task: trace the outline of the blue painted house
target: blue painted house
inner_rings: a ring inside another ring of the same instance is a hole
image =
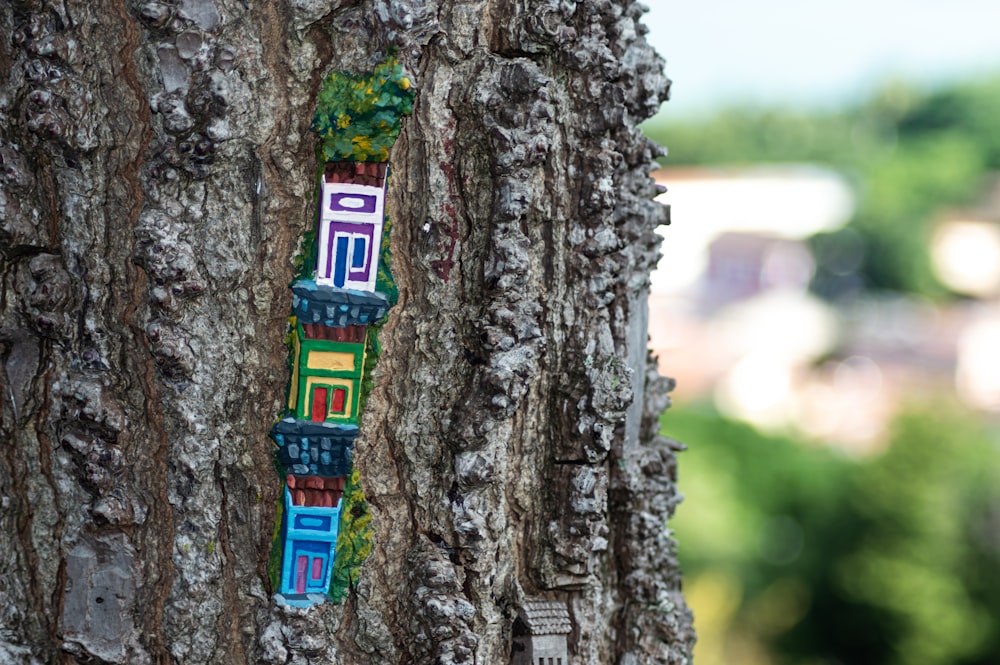
[[[279,591],[288,605],[307,606],[323,599],[330,585],[339,527],[344,478],[305,477],[290,475],[286,478],[283,531],[284,551]]]
[[[351,454],[358,427],[314,422],[288,417],[277,423],[272,431],[272,436],[277,444],[276,458],[288,472],[284,493],[282,533],[283,550],[280,582],[278,591],[287,605],[307,606],[324,600],[329,587],[335,558],[344,484],[351,471]]]

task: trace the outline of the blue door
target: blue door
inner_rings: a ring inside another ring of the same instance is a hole
[[[342,288],[345,284],[348,261],[348,254],[350,241],[349,237],[342,235],[338,235],[336,242],[336,246],[334,266],[334,274],[333,278],[335,286]]]

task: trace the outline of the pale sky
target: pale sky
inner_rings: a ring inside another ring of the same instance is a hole
[[[649,39],[667,61],[667,74],[673,80],[672,99],[665,109],[673,117],[701,114],[727,103],[742,103],[838,106],[862,97],[880,82],[895,77],[930,86],[954,78],[1000,71],[1000,0],[745,0],[645,0],[651,11],[643,19],[650,28]]]

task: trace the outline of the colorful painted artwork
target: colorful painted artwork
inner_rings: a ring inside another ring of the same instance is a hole
[[[386,296],[378,292],[368,293],[360,291],[337,288],[324,288],[313,280],[299,280],[292,284],[293,298],[293,306],[297,322],[304,325],[316,324],[329,327],[347,327],[376,323],[384,316],[388,308]]]
[[[375,67],[371,74],[362,76],[338,73],[327,78],[318,96],[317,108],[311,127],[321,136],[323,157],[329,162],[386,162],[389,158],[389,151],[401,131],[402,117],[410,115],[415,97],[415,90],[409,77],[395,58],[390,57]]]
[[[314,476],[333,477],[351,474],[351,467],[353,443],[358,431],[357,425],[343,425],[326,422],[318,422],[289,416],[278,422],[272,430],[271,434],[277,445],[276,458],[280,465],[290,473],[297,476]]]
[[[328,164],[322,185],[322,200],[320,204],[316,284],[373,292],[375,286],[378,260],[384,221],[384,206],[386,162],[369,164],[348,162]]]
[[[335,560],[329,595],[334,602],[339,602],[358,581],[361,566],[372,550],[371,533],[371,518],[360,483],[359,475],[356,468],[347,480],[344,492],[344,507],[341,514],[341,521],[336,548],[338,554]]]
[[[303,606],[324,599],[330,584],[340,523],[341,500],[345,482],[344,477],[326,478],[288,474],[284,495],[284,530],[285,552],[282,566],[280,590],[288,604]]]
[[[325,334],[322,327],[318,327],[322,337],[309,337],[302,325],[297,325],[293,343],[293,366],[288,407],[293,410],[298,418],[319,422],[333,422],[356,423],[365,353],[365,343],[363,337],[359,342],[337,341],[328,337],[335,337],[334,333]]]
[[[324,83],[313,124],[322,141],[322,153],[327,160],[319,185],[320,197],[314,241],[315,263],[292,284],[293,310],[289,340],[291,363],[286,414],[270,432],[276,444],[275,460],[285,479],[269,572],[278,602],[303,608],[330,599],[339,602],[356,582],[361,564],[371,549],[370,517],[352,455],[369,374],[378,356],[375,334],[396,294],[388,270],[387,224],[385,214],[389,150],[401,130],[401,118],[411,112],[415,91],[396,59],[388,58],[367,76],[332,73]]]

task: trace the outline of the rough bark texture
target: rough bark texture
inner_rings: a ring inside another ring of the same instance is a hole
[[[634,125],[654,112],[668,88],[659,62],[641,37],[640,6],[623,0],[416,1],[10,0],[0,5],[0,192],[2,419],[0,478],[0,663],[505,663],[518,603],[527,595],[566,601],[575,624],[569,641],[574,663],[684,663],[694,640],[665,523],[676,502],[673,451],[655,432],[669,385],[647,368],[645,295],[657,251],[654,227],[665,220],[647,172],[655,152]],[[365,71],[393,46],[419,85],[416,108],[393,152],[389,202],[395,275],[401,296],[380,336],[384,347],[355,456],[375,519],[375,548],[349,601],[302,610],[274,606],[265,573],[279,487],[266,434],[281,408],[287,376],[284,336],[296,244],[314,218],[315,137],[307,130],[317,86],[329,70]]]

